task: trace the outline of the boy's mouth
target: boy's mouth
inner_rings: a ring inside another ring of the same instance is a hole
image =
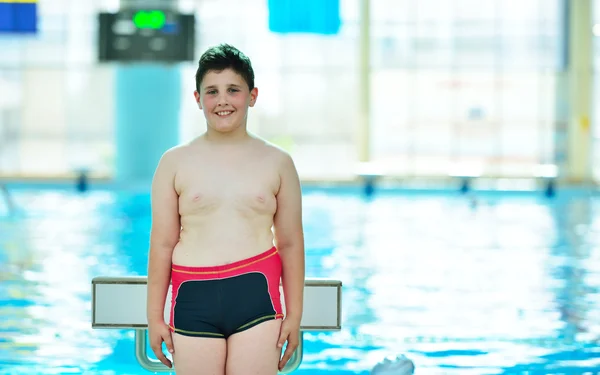
[[[233,113],[233,111],[221,111],[217,112],[217,114],[219,117],[226,117]]]

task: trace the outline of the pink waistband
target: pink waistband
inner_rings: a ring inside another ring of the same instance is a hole
[[[214,266],[185,266],[172,264],[172,271],[181,273],[206,274],[219,272],[220,273],[238,270],[265,260],[279,253],[277,249],[274,245],[272,248],[262,253],[249,258],[226,264]]]

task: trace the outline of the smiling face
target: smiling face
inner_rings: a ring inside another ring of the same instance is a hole
[[[257,88],[250,89],[243,77],[231,69],[225,69],[221,71],[209,71],[203,78],[198,91],[193,92],[200,109],[202,109],[206,118],[209,132],[212,130],[221,133],[229,133],[241,129],[245,131],[246,127],[248,108],[254,106],[258,92]]]

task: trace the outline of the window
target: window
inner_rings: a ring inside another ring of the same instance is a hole
[[[459,163],[481,168],[484,173],[496,176],[530,176],[537,164],[554,162],[556,72],[561,71],[561,0],[455,0],[450,2],[434,0],[372,0],[371,27],[371,159],[388,165],[391,172],[403,175],[446,175]],[[116,9],[118,1],[47,0],[40,2],[40,36],[0,37],[0,174],[64,175],[84,166],[96,174],[113,175],[114,152],[114,65],[96,63],[96,12]],[[356,139],[359,91],[359,0],[341,0],[342,30],[335,36],[273,34],[268,29],[267,1],[227,0],[180,0],[181,10],[197,12],[197,57],[209,46],[223,42],[235,44],[253,60],[260,97],[249,118],[249,129],[282,146],[294,154],[301,177],[322,179],[350,177],[354,173],[360,139]],[[181,64],[182,94],[180,132],[182,141],[197,135],[204,129],[204,119],[193,100],[195,64]],[[597,5],[594,18],[600,22]],[[596,47],[595,66],[600,61]]]

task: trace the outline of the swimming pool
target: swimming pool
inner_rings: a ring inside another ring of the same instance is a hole
[[[384,355],[404,353],[414,360],[419,374],[537,374],[559,373],[578,374],[600,371],[600,352],[595,341],[600,337],[600,215],[598,198],[586,192],[562,192],[551,201],[538,193],[482,193],[470,198],[448,191],[426,192],[386,189],[368,200],[355,188],[305,188],[304,209],[307,256],[307,276],[343,280],[343,327],[342,332],[305,334],[304,358],[298,374],[334,375],[365,374]],[[22,187],[12,190],[19,212],[8,217],[0,204],[0,374],[147,374],[135,361],[133,331],[91,330],[90,283],[94,276],[145,275],[150,218],[148,193],[95,190],[82,194],[60,188],[37,189]]]

